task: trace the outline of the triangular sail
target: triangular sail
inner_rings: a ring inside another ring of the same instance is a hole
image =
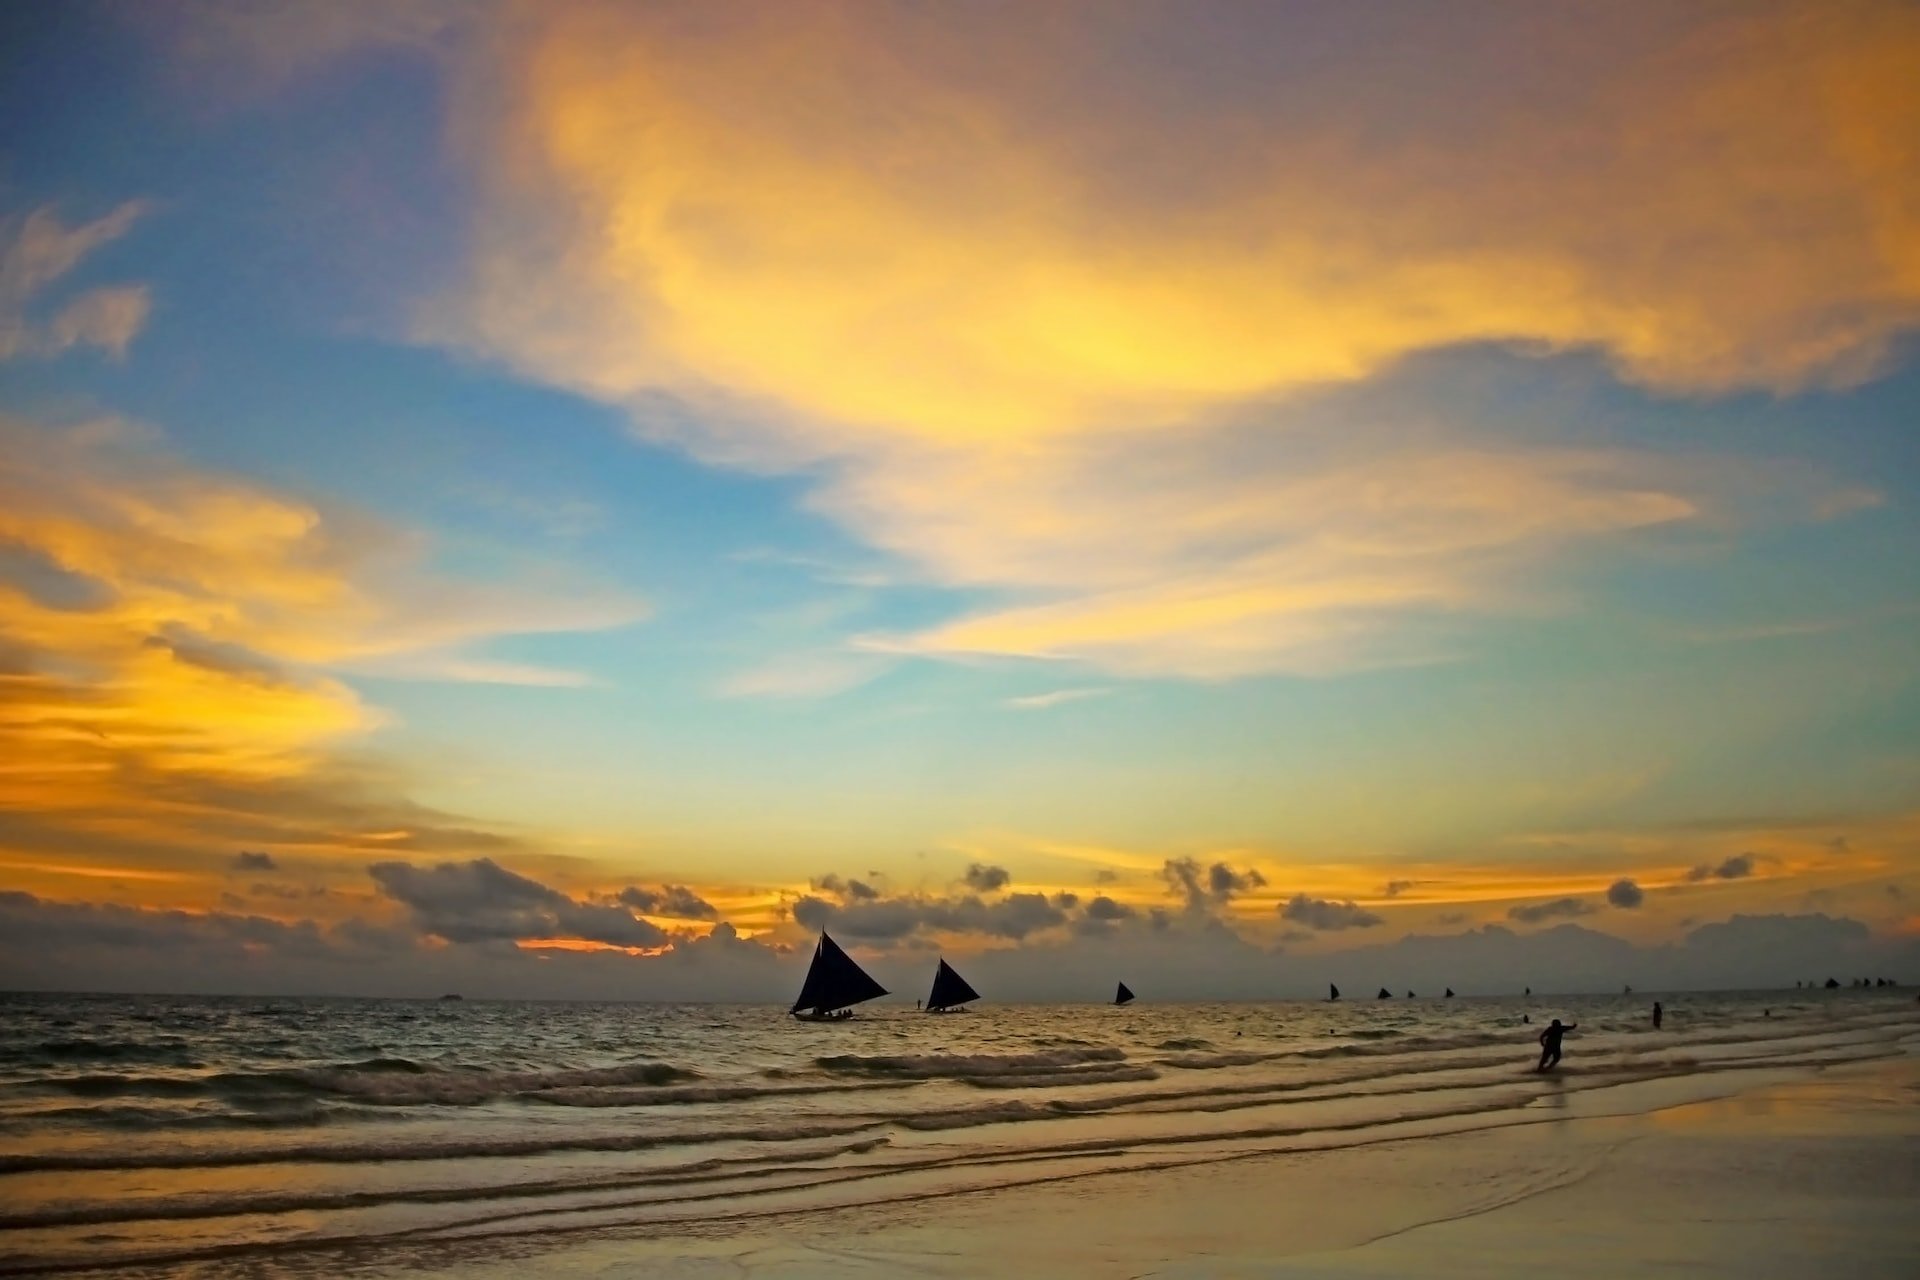
[[[930,1011],[954,1007],[979,998],[978,993],[942,958],[938,966],[926,1007]]]
[[[1452,988],[1449,987],[1445,989],[1444,998],[1455,998],[1455,993]]]
[[[1123,981],[1117,985],[1117,991],[1113,1004],[1118,1005],[1125,1005],[1136,997]]]
[[[1328,998],[1330,1002],[1340,1000],[1341,996],[1337,985],[1330,984],[1330,994]]]
[[[1384,987],[1379,990],[1376,998],[1381,999],[1388,999],[1392,998],[1391,993]]]
[[[790,1012],[795,1014],[807,1009],[816,1014],[823,1014],[887,994],[886,990],[873,979],[823,931],[801,991]]]

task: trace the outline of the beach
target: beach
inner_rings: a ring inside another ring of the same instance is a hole
[[[1812,1274],[1839,1260],[1849,1275],[1913,1274],[1920,1010],[1901,994],[1666,993],[1666,1025],[1654,1031],[1641,997],[1558,996],[1211,1005],[1006,1005],[941,1018],[883,1006],[839,1024],[800,1023],[767,1006],[133,997],[7,997],[0,1027],[0,1275],[77,1271],[159,1276],[319,1278],[339,1275],[620,1277],[1450,1275],[1609,1275],[1649,1267],[1744,1276]],[[1558,1070],[1537,1074],[1535,1038],[1550,1014],[1577,1023]]]
[[[1751,1077],[1723,1096],[1694,1101],[1707,1082],[1642,1084],[1511,1127],[1144,1173],[1114,1174],[893,1207],[884,1214],[802,1215],[736,1238],[606,1239],[578,1249],[537,1254],[541,1274],[602,1278],[738,1276],[766,1280],[838,1276],[988,1276],[1378,1278],[1553,1274],[1557,1276],[1912,1277],[1920,1270],[1920,1059],[1910,1057],[1865,1065]],[[490,1267],[464,1262],[453,1271],[474,1276],[524,1274],[532,1258],[517,1257]]]

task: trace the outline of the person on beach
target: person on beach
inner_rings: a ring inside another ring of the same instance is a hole
[[[1652,1015],[1652,1026],[1656,1031],[1661,1029],[1663,1018],[1663,1011],[1661,1003],[1657,1001],[1653,1004]]]
[[[1545,1072],[1559,1062],[1562,1053],[1561,1042],[1564,1033],[1576,1029],[1577,1024],[1563,1024],[1556,1017],[1538,1038],[1543,1050],[1536,1072]]]

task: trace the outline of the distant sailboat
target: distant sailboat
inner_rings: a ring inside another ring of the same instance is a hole
[[[801,991],[790,1011],[791,1015],[807,1021],[824,1021],[850,1016],[851,1005],[889,994],[874,980],[823,930]]]
[[[1523,994],[1529,997],[1531,994],[1531,986],[1525,986]]]
[[[1392,999],[1390,991],[1383,987],[1379,990],[1376,999]]]
[[[1124,982],[1120,982],[1117,987],[1117,991],[1113,1003],[1117,1006],[1125,1005],[1135,999],[1134,993],[1128,988]]]
[[[925,1003],[926,1011],[935,1013],[947,1011],[979,998],[978,993],[942,958],[937,968],[930,994]]]
[[[1328,998],[1329,1002],[1339,1001],[1341,998],[1339,988],[1335,985],[1330,984],[1330,994]]]
[[[1455,997],[1455,993],[1452,988],[1448,987],[1444,993],[1444,998],[1450,999]]]
[[[1412,999],[1417,998],[1416,993],[1411,990],[1407,991],[1407,998]]]

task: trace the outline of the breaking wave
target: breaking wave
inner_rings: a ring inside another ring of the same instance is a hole
[[[1125,1050],[1113,1047],[1058,1048],[1047,1052],[1020,1054],[837,1055],[815,1058],[815,1066],[831,1074],[879,1076],[921,1080],[943,1079],[971,1080],[1015,1076],[1056,1079],[1083,1071],[1091,1065],[1116,1063],[1126,1060]]]

